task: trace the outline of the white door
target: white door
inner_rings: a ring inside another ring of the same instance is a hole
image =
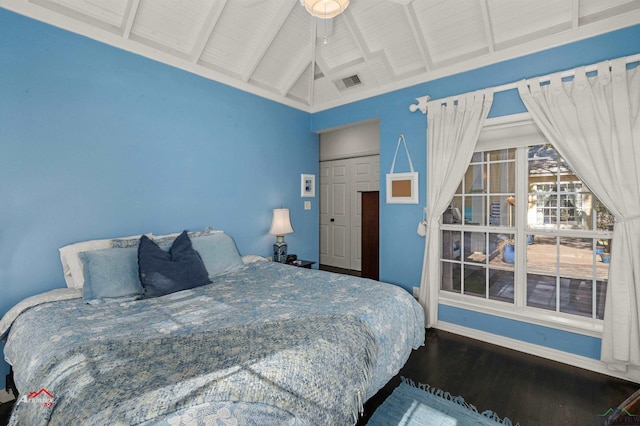
[[[350,268],[350,234],[349,229],[350,225],[349,180],[349,160],[336,160],[320,163],[320,264],[348,269]]]
[[[361,215],[362,209],[360,191],[379,191],[380,170],[379,155],[370,156],[355,158],[351,160],[351,181],[352,185],[351,204],[351,254],[350,269],[360,271],[362,258],[361,243],[362,240],[361,227],[362,220]]]

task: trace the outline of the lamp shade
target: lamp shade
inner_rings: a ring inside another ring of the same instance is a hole
[[[269,234],[273,235],[280,236],[294,232],[290,220],[289,209],[283,208],[273,209],[273,216]]]
[[[349,6],[349,0],[300,0],[300,1],[311,15],[323,19],[327,19],[335,17],[344,11]]]

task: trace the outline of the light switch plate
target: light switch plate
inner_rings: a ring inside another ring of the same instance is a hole
[[[311,201],[305,201],[304,204],[304,209],[307,210],[311,210]]]

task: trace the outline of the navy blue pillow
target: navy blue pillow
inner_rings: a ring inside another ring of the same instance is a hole
[[[188,234],[185,230],[176,238],[168,252],[162,249],[153,241],[144,235],[141,236],[138,252],[138,261],[140,280],[145,290],[144,297],[148,298],[160,296],[183,290],[197,287],[211,283],[208,277],[208,273],[200,256],[193,248]]]

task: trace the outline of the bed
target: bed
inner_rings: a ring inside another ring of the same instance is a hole
[[[207,283],[147,298],[144,293],[140,240],[147,238],[171,256],[180,236],[135,237],[80,243],[60,250],[68,287],[26,299],[10,310],[0,322],[0,337],[6,341],[4,355],[13,370],[16,387],[20,393],[9,424],[144,424],[164,425],[235,424],[284,424],[355,424],[364,402],[386,384],[406,362],[411,351],[424,344],[424,315],[421,307],[405,290],[397,286],[360,278],[270,262],[258,256],[240,256],[231,237],[223,232],[207,232],[187,238],[206,268]]]

